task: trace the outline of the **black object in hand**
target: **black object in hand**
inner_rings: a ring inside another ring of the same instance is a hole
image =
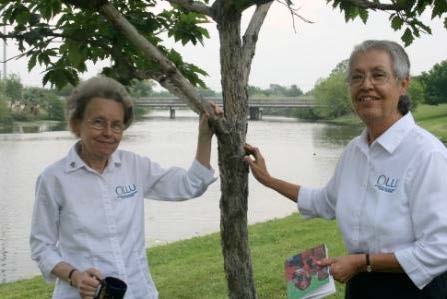
[[[125,293],[127,289],[127,284],[123,281],[117,278],[113,277],[107,277],[102,280],[101,279],[100,285],[98,288],[94,299],[120,299],[124,298]]]

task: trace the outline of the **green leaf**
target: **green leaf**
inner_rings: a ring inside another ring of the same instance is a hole
[[[357,7],[356,7],[352,4],[349,2],[345,1],[340,3],[340,10],[343,11],[344,11],[345,19],[346,22],[349,22],[349,20],[354,19],[357,15],[358,14]]]
[[[369,14],[368,10],[364,9],[359,9],[359,15],[363,23],[366,24],[369,16]]]
[[[399,28],[400,30],[403,24],[403,21],[400,16],[396,15],[393,18],[392,16],[391,26],[395,31],[399,30]]]
[[[418,28],[414,27],[412,31],[414,36],[419,38],[420,36],[420,32]]]
[[[28,22],[30,26],[34,26],[38,24],[40,20],[40,16],[38,14],[32,13],[29,18]]]
[[[52,75],[52,71],[50,70],[48,71],[47,71],[42,80],[43,85],[45,85],[49,82]]]
[[[438,16],[441,17],[443,13],[447,12],[447,1],[445,0],[435,0],[432,13],[432,19]]]
[[[408,13],[412,11],[412,9],[416,2],[416,0],[397,0],[397,4],[401,7]]]
[[[68,53],[68,58],[71,63],[75,66],[77,66],[81,64],[82,60],[82,55],[80,53],[79,49],[71,49]]]
[[[39,62],[39,64],[49,65],[50,64],[50,60],[49,56],[47,52],[43,52],[38,55],[37,59]]]
[[[19,10],[16,15],[15,21],[19,24],[24,24],[28,23],[28,22],[30,15],[28,11],[24,9],[25,10]]]
[[[35,53],[33,54],[32,54],[30,59],[28,63],[28,71],[31,71],[34,67],[36,65],[37,59],[37,54]]]
[[[75,86],[78,83],[79,79],[75,70],[71,69],[64,69],[66,68],[62,69],[62,72],[67,82],[68,81],[71,85]],[[56,86],[59,88],[61,88],[65,86],[66,84],[65,80],[61,82],[58,83],[60,84]]]
[[[420,15],[421,14],[425,11],[426,8],[431,6],[433,2],[433,0],[418,0],[418,2],[415,8],[416,12]]]
[[[75,44],[74,42],[69,42],[71,43],[67,43],[67,56],[69,61],[72,65],[77,66],[81,63],[83,59],[80,49],[79,44]]]
[[[401,37],[401,38],[405,45],[405,47],[409,45],[413,42],[414,38],[412,33],[410,29],[408,28],[407,28],[404,33]]]
[[[329,3],[333,1],[332,7],[335,9],[336,8],[340,5],[341,1],[342,0],[327,0],[327,3]]]
[[[419,25],[420,29],[421,28],[429,34],[432,34],[431,28],[430,27],[426,25],[421,22]]]

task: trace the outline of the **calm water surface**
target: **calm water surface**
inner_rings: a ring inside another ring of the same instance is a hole
[[[71,133],[65,130],[65,124],[44,124],[39,127],[16,127],[8,132],[0,132],[0,283],[26,278],[39,274],[39,270],[30,258],[28,240],[34,196],[34,186],[36,178],[46,166],[65,156],[72,145],[76,140]],[[247,136],[248,142],[259,147],[264,155],[271,173],[284,179],[310,186],[320,186],[328,180],[345,145],[354,136],[358,134],[360,129],[353,129],[322,124],[299,122],[293,119],[265,117],[263,121],[250,121]],[[133,124],[126,132],[120,148],[148,156],[165,167],[174,166],[189,167],[195,153],[198,118],[190,111],[176,111],[177,119],[171,121],[168,117],[169,111],[156,111],[145,120]],[[197,199],[177,203],[147,200],[145,208],[146,242],[148,247],[218,231],[220,218],[219,206],[220,186],[217,180],[204,195]],[[248,214],[249,224],[286,216],[296,211],[296,205],[276,193],[263,187],[250,176],[249,210]],[[212,165],[217,170],[216,142],[213,144]]]

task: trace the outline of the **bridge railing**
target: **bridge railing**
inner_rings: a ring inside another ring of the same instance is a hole
[[[269,98],[253,97],[249,98],[248,105],[251,107],[314,107],[319,105],[316,105],[313,97],[305,96],[299,97],[267,97]],[[176,97],[146,97],[144,98],[137,98],[135,102],[136,106],[161,107],[183,107],[187,106],[185,102]],[[214,102],[219,105],[222,105],[222,98],[218,97],[205,97],[206,100],[210,100]]]

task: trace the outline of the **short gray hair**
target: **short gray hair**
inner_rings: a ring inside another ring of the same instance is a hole
[[[354,47],[354,48],[349,59],[348,68],[348,78],[350,78],[354,61],[360,53],[364,53],[370,50],[382,50],[388,53],[391,59],[392,63],[392,68],[395,76],[400,80],[409,79],[410,77],[410,63],[409,58],[403,47],[397,43],[392,41],[384,40],[366,40],[360,44]],[[403,115],[407,114],[411,107],[411,100],[409,95],[404,95],[400,97],[398,104],[398,108],[399,112]]]
[[[410,78],[410,63],[409,58],[402,46],[395,42],[386,40],[367,40],[356,46],[351,54],[349,61],[348,68],[348,78],[350,77],[353,65],[354,60],[360,53],[364,53],[370,50],[383,50],[389,54],[392,62],[392,68],[395,76],[400,80]]]
[[[92,99],[97,97],[115,101],[120,103],[123,105],[124,113],[124,122],[125,128],[128,128],[134,119],[133,104],[130,96],[122,84],[113,79],[102,76],[97,76],[81,83],[75,88],[67,99],[67,117],[70,122],[74,120],[83,120],[85,111],[88,104]]]

